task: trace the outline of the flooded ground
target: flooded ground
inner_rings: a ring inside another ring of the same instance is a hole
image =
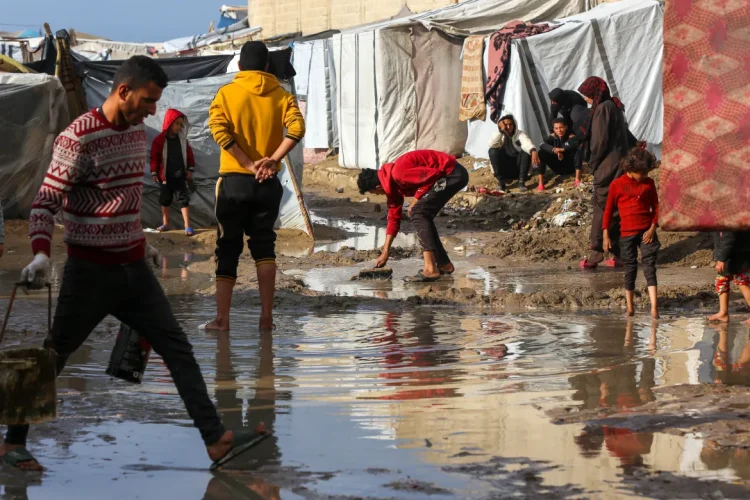
[[[116,381],[104,374],[119,324],[108,317],[70,361],[59,381],[59,420],[33,429],[28,447],[49,470],[35,477],[0,465],[0,498],[22,499],[139,498],[229,499],[480,498],[750,498],[750,347],[745,308],[735,296],[732,303],[733,322],[727,327],[707,325],[701,314],[716,308],[709,235],[662,233],[659,273],[664,320],[655,324],[640,313],[633,322],[623,319],[622,274],[617,268],[583,272],[576,267],[587,247],[586,191],[567,184],[547,193],[484,200],[472,193],[436,221],[445,245],[456,264],[456,273],[428,286],[403,283],[422,266],[407,219],[390,261],[395,277],[386,281],[350,281],[360,268],[372,265],[385,236],[384,199],[365,201],[350,188],[323,187],[309,197],[318,241],[280,232],[276,332],[261,338],[256,329],[258,304],[254,262],[245,254],[241,259],[230,335],[208,335],[197,327],[213,317],[213,249],[216,231],[202,231],[192,240],[177,232],[147,236],[166,256],[156,272],[193,344],[210,392],[229,428],[250,427],[263,420],[274,436],[219,474],[208,473],[209,460],[159,357],[152,358],[142,386]],[[45,301],[37,294],[19,296],[3,348],[40,344],[45,332]],[[30,259],[24,223],[7,221],[5,254],[0,261],[0,301],[6,301],[20,270]],[[553,227],[550,222],[571,198],[582,216],[574,227]],[[58,288],[65,251],[58,234],[53,242],[53,286]],[[636,303],[642,312],[647,298],[640,294]]]
[[[0,470],[3,498],[105,498],[115,487],[120,498],[152,498],[157,490],[184,499],[275,498],[423,498],[434,496],[464,498],[625,498],[644,494],[644,474],[657,473],[685,483],[678,489],[647,490],[647,495],[671,499],[676,492],[709,494],[727,487],[745,493],[736,483],[750,476],[750,458],[742,449],[726,451],[694,433],[637,432],[621,427],[557,423],[548,413],[565,407],[585,411],[633,411],[662,397],[658,389],[681,384],[711,384],[722,379],[714,359],[721,342],[732,362],[750,361],[748,328],[737,324],[724,330],[709,328],[699,316],[654,324],[645,320],[627,321],[609,313],[473,315],[445,309],[416,308],[403,313],[368,309],[282,312],[274,335],[262,337],[251,327],[258,319],[246,310],[235,311],[231,336],[200,333],[197,326],[212,317],[212,301],[179,289],[193,287],[179,264],[185,257],[176,256],[163,276],[179,319],[188,331],[209,388],[229,428],[247,427],[264,420],[274,436],[220,474],[212,475],[197,432],[192,427],[160,358],[152,359],[141,387],[113,380],[104,373],[117,324],[109,319],[73,358],[59,381],[60,417],[57,422],[40,426],[32,432],[30,447],[49,471],[35,478],[6,468]],[[17,318],[42,302],[23,297]],[[9,345],[28,343],[30,338],[13,334]]]

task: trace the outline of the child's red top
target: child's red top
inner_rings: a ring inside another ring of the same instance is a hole
[[[613,213],[617,208],[621,219],[620,232],[623,237],[633,236],[650,228],[652,224],[658,224],[658,195],[654,182],[651,178],[647,178],[640,182],[633,179],[626,174],[613,181],[610,186],[602,225],[602,229],[607,230],[611,222]]]

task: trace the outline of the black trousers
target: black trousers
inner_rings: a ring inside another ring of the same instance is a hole
[[[591,249],[598,252],[603,252],[603,232],[602,227],[609,188],[609,186],[604,187],[594,186],[594,193],[592,197],[593,218],[591,232]],[[616,257],[620,257],[620,221],[619,212],[614,212],[608,231],[612,245],[611,253]]]
[[[520,182],[525,183],[527,179],[531,163],[531,156],[523,151],[519,152],[516,156],[511,156],[502,148],[490,148],[488,152],[494,175],[501,185],[504,185],[506,180],[518,178]]]
[[[640,247],[641,255],[641,264],[643,269],[643,273],[648,286],[657,286],[656,265],[659,250],[661,246],[659,241],[656,235],[651,243],[647,244],[642,241],[645,231],[633,236],[622,237],[620,241],[621,254],[624,268],[624,277],[625,289],[628,291],[634,291],[638,267],[638,250]]]
[[[185,208],[190,206],[190,193],[187,184],[184,180],[180,183],[171,183],[161,184],[160,191],[159,202],[162,207],[171,207],[173,200],[176,196],[179,208]]]
[[[538,153],[540,158],[541,164],[539,171],[540,175],[544,175],[547,167],[548,167],[558,175],[569,175],[575,173],[576,168],[575,161],[575,152],[570,152],[565,155],[563,160],[559,160],[557,154],[548,152],[540,149]]]
[[[248,236],[248,247],[256,264],[275,262],[275,247],[276,235],[274,228],[279,213],[283,192],[283,188],[277,176],[260,183],[254,176],[242,174],[224,175],[217,181],[215,213],[218,222],[216,255],[216,279],[235,280],[237,276],[237,267],[243,248],[243,235]]]
[[[435,253],[437,265],[442,266],[450,263],[450,259],[440,240],[434,220],[440,211],[452,197],[468,185],[469,175],[466,169],[461,165],[457,163],[450,175],[440,179],[434,184],[433,188],[424,195],[416,204],[412,210],[411,220],[416,230],[423,251],[430,251]]]
[[[210,398],[199,366],[194,356],[191,344],[172,313],[171,307],[149,264],[143,259],[127,265],[102,265],[70,258],[66,262],[50,337],[45,344],[57,352],[57,366],[58,374],[62,371],[69,356],[81,346],[93,330],[107,315],[111,315],[140,333],[151,345],[154,351],[162,357],[168,368],[189,415],[200,432],[206,446],[217,442],[226,431]],[[29,425],[9,426],[5,440],[9,444],[25,445]]]

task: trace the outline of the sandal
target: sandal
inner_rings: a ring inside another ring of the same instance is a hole
[[[414,276],[409,276],[404,278],[404,281],[408,283],[421,283],[434,282],[439,280],[441,276],[433,277],[428,277],[424,275],[422,269]]]
[[[195,231],[191,227],[187,227],[186,229],[185,227],[185,234],[190,237],[194,236],[195,235]]]
[[[158,227],[157,226],[156,231],[161,232],[165,232],[169,230],[169,229],[168,225],[162,225]]]
[[[38,472],[24,469],[23,469],[18,465],[29,462],[38,462],[32,454],[24,447],[21,447],[5,453],[0,459],[4,463],[16,468],[30,472]]]
[[[235,436],[233,446],[225,456],[217,460],[211,465],[210,470],[213,471],[223,466],[244,453],[272,435],[268,432],[259,433],[245,429],[234,431]]]

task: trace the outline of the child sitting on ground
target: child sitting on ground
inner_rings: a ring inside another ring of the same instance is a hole
[[[634,316],[634,294],[638,263],[638,250],[640,246],[643,271],[647,282],[651,308],[652,319],[658,319],[656,262],[660,245],[656,232],[658,217],[658,196],[654,181],[648,177],[648,172],[654,168],[655,158],[651,153],[635,146],[629,150],[619,166],[626,174],[611,182],[602,225],[605,252],[611,249],[611,242],[608,231],[614,211],[619,211],[621,222],[621,237],[620,242],[621,256],[625,271],[625,285],[628,316]]]
[[[581,177],[581,170],[576,168],[576,154],[579,148],[579,143],[576,135],[568,131],[568,126],[564,118],[556,118],[553,123],[553,127],[554,133],[549,136],[540,146],[539,151],[539,156],[541,163],[539,167],[539,183],[536,191],[544,191],[544,177],[546,166],[559,175],[569,175],[575,172],[576,176],[575,180],[576,186],[580,185]]]
[[[750,231],[736,232],[722,231],[714,234],[714,257],[716,261],[716,270],[718,274],[715,283],[716,290],[719,295],[719,303],[720,309],[718,313],[709,317],[708,321],[720,322],[724,323],[729,321],[728,307],[729,303],[729,294],[732,280],[738,285],[746,301],[750,306]],[[750,325],[750,319],[744,323]]]

